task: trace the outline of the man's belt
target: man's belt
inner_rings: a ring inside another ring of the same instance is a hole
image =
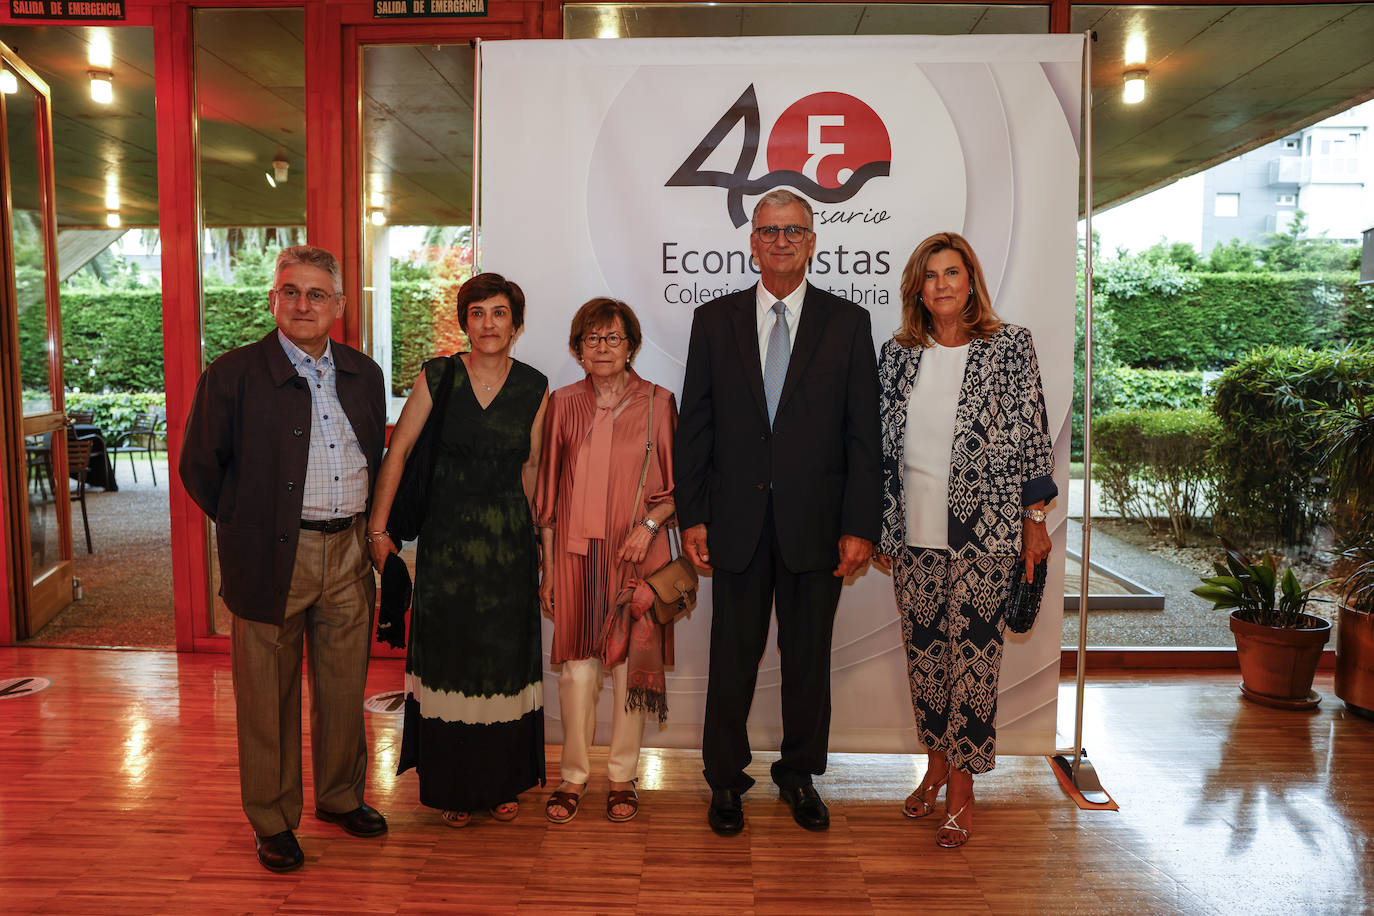
[[[300,528],[304,530],[317,531],[329,534],[341,532],[349,529],[358,518],[357,514],[338,518],[319,520],[311,520],[301,519]]]

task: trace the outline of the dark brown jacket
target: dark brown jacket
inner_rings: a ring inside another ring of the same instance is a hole
[[[296,373],[274,329],[259,342],[230,351],[209,365],[198,383],[188,420],[179,465],[181,479],[191,497],[216,524],[221,584],[220,593],[231,612],[246,619],[281,624],[297,550],[311,427],[312,401],[305,380]],[[378,365],[359,351],[333,341],[338,396],[369,464],[369,492],[382,457],[386,418],[383,376]]]

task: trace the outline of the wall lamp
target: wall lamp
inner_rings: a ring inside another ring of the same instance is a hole
[[[113,74],[107,70],[89,70],[88,74],[90,81],[91,100],[101,104],[110,104],[113,99]]]
[[[7,94],[14,94],[18,92],[18,85],[17,80],[13,73],[7,70],[0,69],[0,92]]]
[[[1148,70],[1143,67],[1126,71],[1123,75],[1124,82],[1122,100],[1126,104],[1136,104],[1142,101],[1145,97],[1146,82],[1148,75]]]

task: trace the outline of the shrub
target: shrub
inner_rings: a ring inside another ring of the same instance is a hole
[[[1114,395],[1114,408],[1125,410],[1208,409],[1210,400],[1204,392],[1203,372],[1196,370],[1141,369],[1119,366],[1110,370],[1115,382]]]
[[[135,413],[151,413],[166,418],[165,393],[161,391],[150,392],[85,393],[69,392],[65,398],[66,410],[85,409],[94,411],[92,423],[103,431],[109,445],[113,443],[115,436],[129,428]]]
[[[1102,282],[1117,323],[1116,355],[1125,364],[1142,368],[1221,369],[1257,347],[1322,347],[1350,341],[1374,341],[1374,318],[1368,313],[1369,291],[1357,288],[1355,272],[1321,273],[1245,273],[1186,274],[1195,283],[1148,287],[1119,278],[1114,283]]]
[[[1305,544],[1326,515],[1326,483],[1318,467],[1323,452],[1322,429],[1317,419],[1325,410],[1340,408],[1374,395],[1374,385],[1369,380],[1374,361],[1374,347],[1358,346],[1335,350],[1315,351],[1299,348],[1265,348],[1249,355],[1225,371],[1218,381],[1212,410],[1222,425],[1212,456],[1218,473],[1215,525],[1221,534],[1252,542],[1259,536],[1269,536],[1286,545]]]
[[[1214,473],[1210,454],[1221,427],[1213,414],[1201,409],[1115,410],[1098,418],[1095,428],[1095,458],[1094,479],[1102,485],[1104,499],[1124,516],[1142,519],[1156,535],[1166,518],[1176,542],[1182,543],[1184,532],[1193,528],[1213,488]]]

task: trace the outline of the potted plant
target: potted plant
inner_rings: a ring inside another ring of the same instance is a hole
[[[1280,576],[1277,557],[1269,552],[1257,563],[1240,552],[1228,541],[1222,538],[1227,560],[1213,564],[1218,575],[1202,578],[1203,584],[1192,592],[1214,603],[1214,609],[1231,610],[1230,627],[1234,637],[1242,676],[1241,692],[1246,698],[1265,705],[1291,709],[1314,709],[1321,698],[1311,687],[1320,655],[1331,634],[1331,622],[1304,612],[1314,590],[1330,584],[1328,580],[1303,588],[1290,566]]]
[[[1326,448],[1321,465],[1327,473],[1334,518],[1353,546],[1341,553],[1343,560],[1354,565],[1342,583],[1338,622],[1335,692],[1355,713],[1374,718],[1374,637],[1374,510],[1374,398],[1369,392],[1374,386],[1374,368],[1366,367],[1349,375],[1350,400],[1338,408],[1324,410],[1316,417]]]
[[[1374,538],[1369,538],[1363,543],[1344,552],[1342,556],[1356,565],[1342,582],[1342,598],[1339,606],[1335,692],[1352,711],[1367,718],[1374,718]]]

